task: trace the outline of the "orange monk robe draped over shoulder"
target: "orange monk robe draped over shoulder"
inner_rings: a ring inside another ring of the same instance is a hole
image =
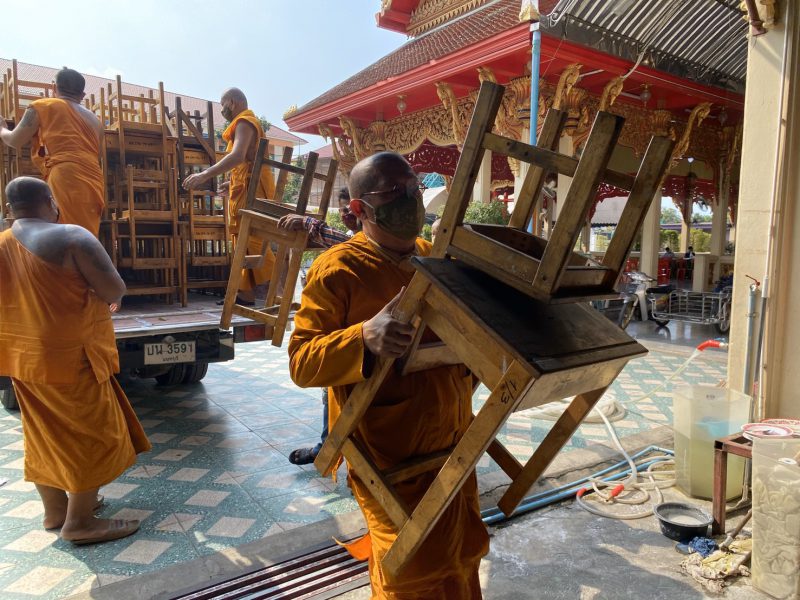
[[[104,180],[99,161],[99,141],[97,133],[78,113],[78,108],[68,101],[57,98],[47,98],[33,101],[30,106],[36,111],[40,124],[37,134],[38,143],[32,143],[32,153],[38,154],[40,158],[37,162],[59,208],[61,223],[81,225],[97,236],[104,204]]]
[[[414,270],[408,265],[396,263],[375,248],[363,233],[357,233],[350,241],[339,244],[320,256],[309,271],[289,348],[291,377],[301,387],[330,387],[329,420],[332,428],[353,386],[365,378],[362,370],[365,350],[361,325],[382,309],[411,279]],[[477,572],[480,559],[488,550],[488,536],[480,516],[476,478],[473,473],[418,551],[396,578],[381,570],[380,561],[397,535],[393,524],[355,472],[349,469],[350,484],[367,521],[372,545],[370,573],[374,598],[481,598]],[[359,440],[380,470],[390,468],[410,458],[448,448],[457,442],[471,421],[472,377],[462,364],[418,372],[402,377],[392,370],[357,430]],[[435,470],[401,483],[395,487],[409,506],[415,506],[435,476]],[[420,239],[417,243],[418,253],[429,254],[430,244]]]
[[[114,332],[108,305],[98,298],[78,272],[49,263],[35,256],[16,239],[11,229],[0,234],[0,375],[11,377],[20,407],[23,427],[25,479],[71,492],[88,491],[111,482],[135,462],[137,453],[149,450],[151,446],[128,400],[113,375],[119,368]]]
[[[247,192],[252,172],[252,163],[249,159],[233,168],[230,173],[229,208],[230,229],[234,246],[237,242],[238,233],[240,224],[238,213],[240,209],[245,208]],[[267,252],[262,265],[254,269],[243,269],[240,288],[244,290],[253,289],[255,285],[265,284],[270,279],[275,259],[271,249],[267,246]],[[231,152],[235,138],[235,128],[241,120],[251,124],[256,129],[257,135],[254,141],[253,156],[260,140],[266,136],[260,122],[252,110],[248,109],[237,115],[223,133],[222,137],[228,144],[226,151]],[[270,167],[264,167],[261,171],[256,197],[274,199],[275,185]],[[248,255],[260,254],[262,246],[262,240],[251,235],[247,243]]]

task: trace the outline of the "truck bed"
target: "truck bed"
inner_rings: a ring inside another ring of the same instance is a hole
[[[116,338],[121,339],[152,335],[165,335],[175,333],[205,330],[219,327],[222,307],[215,304],[222,298],[205,294],[191,293],[186,307],[182,307],[178,304],[171,305],[149,299],[132,297],[124,298],[122,309],[112,317]],[[232,326],[254,324],[252,320],[237,315],[233,315]]]

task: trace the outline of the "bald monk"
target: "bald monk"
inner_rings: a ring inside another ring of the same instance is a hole
[[[350,176],[351,209],[362,223],[363,231],[319,256],[310,269],[288,348],[292,380],[301,387],[330,387],[330,427],[334,425],[354,385],[368,378],[376,357],[399,357],[408,349],[414,328],[393,318],[391,312],[414,273],[407,260],[413,255],[428,255],[431,245],[418,237],[424,221],[424,209],[416,175],[402,156],[384,151],[357,163]],[[480,515],[476,477],[473,473],[409,563],[395,577],[381,570],[380,562],[398,533],[355,469],[348,464],[348,482],[368,524],[369,538],[357,544],[369,557],[373,599],[473,599],[481,597],[478,570],[480,559],[488,551],[488,536]],[[402,376],[392,369],[355,434],[379,469],[387,469],[412,458],[448,448],[465,432],[471,420],[472,376],[462,364],[432,369]],[[436,474],[433,470],[397,484],[397,490],[408,506],[416,505]]]
[[[56,75],[55,81],[56,87],[54,98],[43,98],[32,102],[13,131],[6,128],[5,119],[0,119],[0,138],[6,144],[18,150],[31,141],[31,154],[51,189],[60,213],[60,223],[80,225],[97,237],[104,204],[104,180],[100,166],[99,156],[101,125],[97,117],[80,103],[84,97],[85,78],[73,69],[63,68]]]
[[[20,177],[9,183],[5,191],[14,220],[13,226],[0,234],[0,375],[11,377],[21,412],[24,441],[24,478],[35,483],[44,505],[44,528],[61,530],[62,539],[78,544],[98,543],[128,536],[138,529],[139,521],[95,518],[99,487],[110,483],[134,463],[137,454],[151,448],[138,419],[113,374],[120,369],[109,305],[117,305],[126,289],[100,242],[81,226],[57,224],[58,210],[47,184],[36,178]]]
[[[216,164],[199,173],[188,176],[183,183],[183,187],[188,190],[199,188],[216,176],[230,171],[229,192],[229,212],[230,230],[234,247],[237,243],[240,221],[238,213],[246,204],[246,197],[252,171],[252,165],[260,140],[266,137],[258,117],[249,109],[246,97],[242,91],[237,88],[230,88],[223,93],[220,102],[222,106],[222,116],[231,123],[222,134],[223,139],[228,143],[226,156]],[[253,304],[255,299],[255,286],[264,284],[269,281],[275,260],[271,249],[267,246],[265,258],[257,268],[243,270],[237,302],[245,304]],[[271,170],[266,166],[261,172],[256,197],[274,199],[275,186]],[[248,255],[257,255],[261,253],[262,241],[254,236],[247,241]]]

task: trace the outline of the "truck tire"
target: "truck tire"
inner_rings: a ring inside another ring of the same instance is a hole
[[[155,376],[157,384],[161,386],[172,386],[177,385],[183,382],[187,368],[187,364],[179,363],[181,364],[176,364],[169,368],[169,370],[162,374]]]
[[[185,372],[182,383],[187,384],[191,384],[199,382],[207,375],[209,363],[207,362],[198,362],[191,364],[186,364]]]
[[[8,410],[20,410],[18,405],[13,387],[1,390],[0,391],[0,401],[2,404],[2,406]]]

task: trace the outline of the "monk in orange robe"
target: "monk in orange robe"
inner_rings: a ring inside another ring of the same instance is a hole
[[[120,369],[110,309],[117,306],[126,288],[100,242],[81,226],[57,224],[58,211],[47,184],[37,178],[21,177],[10,182],[5,190],[15,220],[13,226],[0,234],[0,375],[11,377],[21,412],[24,441],[24,478],[35,483],[44,505],[44,528],[61,530],[62,539],[78,544],[97,543],[131,535],[139,528],[139,521],[95,519],[99,488],[109,483],[134,464],[137,454],[151,447],[134,412],[113,374]]]
[[[332,428],[355,384],[368,378],[376,356],[399,357],[408,349],[413,333],[412,325],[395,320],[390,313],[414,273],[407,260],[414,254],[427,255],[431,244],[417,237],[425,218],[417,177],[402,156],[384,151],[362,161],[354,167],[349,180],[352,210],[363,224],[363,232],[323,253],[310,269],[288,348],[292,380],[301,387],[330,387],[329,422]],[[369,538],[358,545],[368,548],[373,598],[398,600],[439,598],[470,599],[481,598],[478,570],[480,559],[488,550],[488,534],[481,520],[476,477],[473,473],[409,563],[395,577],[381,569],[380,562],[397,535],[396,528],[353,466],[348,464],[348,482],[368,524]],[[357,430],[356,437],[378,468],[383,470],[419,456],[451,447],[462,436],[472,419],[471,402],[473,377],[462,364],[421,371],[403,376],[391,370]],[[416,506],[436,474],[430,471],[395,485],[407,506]]]
[[[32,102],[13,131],[6,129],[4,119],[0,119],[0,137],[7,145],[19,149],[31,141],[31,155],[51,189],[60,213],[60,223],[80,225],[97,237],[104,205],[104,182],[99,156],[101,125],[97,117],[80,103],[84,96],[85,79],[78,71],[64,68],[55,75],[56,90],[54,98],[44,98]]]
[[[245,207],[247,192],[250,182],[253,162],[260,140],[266,137],[260,121],[253,111],[249,109],[246,97],[242,91],[236,88],[231,88],[224,92],[221,98],[222,114],[230,123],[221,136],[228,143],[226,156],[216,164],[199,173],[188,176],[183,183],[184,189],[196,189],[207,183],[213,177],[230,171],[229,188],[229,227],[234,248],[237,242],[240,223],[239,210]],[[268,245],[264,259],[257,267],[243,270],[238,302],[249,304],[254,302],[255,294],[255,286],[264,284],[270,280],[275,258]],[[265,167],[261,170],[256,197],[274,199],[275,185],[270,168]],[[261,239],[251,236],[247,241],[248,255],[261,255],[263,243]]]

